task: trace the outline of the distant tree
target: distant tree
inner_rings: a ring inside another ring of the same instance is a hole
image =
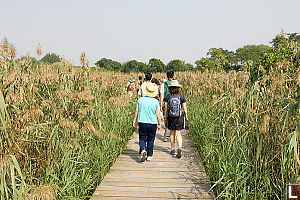
[[[150,71],[148,72],[163,72],[166,66],[165,65],[160,59],[153,58],[149,60],[148,66]]]
[[[265,45],[246,45],[246,46],[239,48],[236,51],[236,55],[238,60],[242,65],[247,63],[248,61],[252,60],[254,64],[255,63],[258,63],[256,62],[260,59],[258,58],[264,55],[270,51],[270,47]]]
[[[196,61],[195,63],[196,65],[196,69],[201,71],[204,72],[206,70],[212,70],[213,68],[213,64],[210,59],[211,58],[201,58],[201,59]]]
[[[122,66],[119,62],[111,60],[112,59],[103,58],[101,59],[95,63],[96,66],[102,68],[109,70],[116,71],[122,71]]]
[[[192,64],[188,63],[184,63],[184,71],[190,71],[195,70],[194,66]]]
[[[299,47],[300,35],[296,33],[285,33],[282,31],[271,41],[272,47],[268,53],[260,57],[258,62],[252,65],[250,64],[248,65],[248,69],[250,73],[250,80],[253,82],[262,77],[271,73],[277,70],[282,73],[286,73],[290,77],[292,77],[299,73],[297,70],[299,69],[300,57]],[[275,64],[286,62],[289,64],[284,67],[280,67]]]
[[[300,35],[297,33],[286,33],[282,30],[270,43],[272,44],[273,49],[288,48],[289,44],[293,41],[294,42],[300,43]]]
[[[209,57],[210,55],[210,59],[213,65],[214,70],[219,71],[223,70],[228,71],[236,68],[237,63],[237,59],[234,52],[226,50],[222,48],[210,48],[207,54]]]
[[[178,59],[174,60],[172,60],[168,63],[166,67],[166,71],[184,71],[184,62]]]
[[[143,72],[147,67],[147,65],[145,63],[139,62],[135,60],[130,60],[132,61],[129,61],[123,64],[123,67],[122,72],[128,73],[129,72]]]
[[[62,61],[61,60],[61,59],[57,54],[53,53],[47,53],[41,60],[41,62],[48,63],[48,64],[52,64],[58,62]]]

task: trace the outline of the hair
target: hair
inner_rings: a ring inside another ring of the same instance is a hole
[[[176,94],[177,94],[181,95],[180,88],[178,87],[171,87],[173,86],[169,87],[169,91],[171,95]]]
[[[142,76],[139,76],[139,80],[142,80]]]
[[[157,84],[155,85],[160,85],[160,81],[158,79],[154,78],[151,80],[151,82]]]
[[[145,74],[145,79],[146,81],[150,81],[152,78],[152,74],[149,72]]]
[[[166,74],[168,79],[172,79],[174,76],[174,71],[168,71]]]

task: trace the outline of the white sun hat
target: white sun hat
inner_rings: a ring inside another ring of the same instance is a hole
[[[153,97],[155,97],[158,93],[158,88],[156,84],[153,83],[149,83],[147,84],[143,87],[142,88],[142,92],[144,96]]]
[[[182,87],[178,82],[177,80],[171,80],[169,86],[170,87]]]

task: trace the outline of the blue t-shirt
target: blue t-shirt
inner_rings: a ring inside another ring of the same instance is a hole
[[[158,124],[158,122],[156,112],[157,108],[160,108],[158,100],[153,97],[149,97],[145,96],[144,97],[140,97],[137,102],[137,103],[139,106],[137,122],[140,123]]]

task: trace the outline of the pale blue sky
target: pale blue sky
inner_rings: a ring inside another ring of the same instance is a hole
[[[193,64],[196,60],[206,56],[208,49],[213,47],[234,50],[247,44],[268,44],[282,28],[285,32],[300,32],[300,0],[50,0],[0,0],[0,40],[5,36],[17,47],[18,56],[23,55],[27,52],[36,57],[35,48],[40,42],[44,53],[53,52],[63,56],[74,64],[79,64],[79,57],[82,51],[86,52],[91,65],[101,58],[104,57],[123,62],[133,59],[145,62],[154,57],[159,58],[166,63],[173,59],[181,59]]]

